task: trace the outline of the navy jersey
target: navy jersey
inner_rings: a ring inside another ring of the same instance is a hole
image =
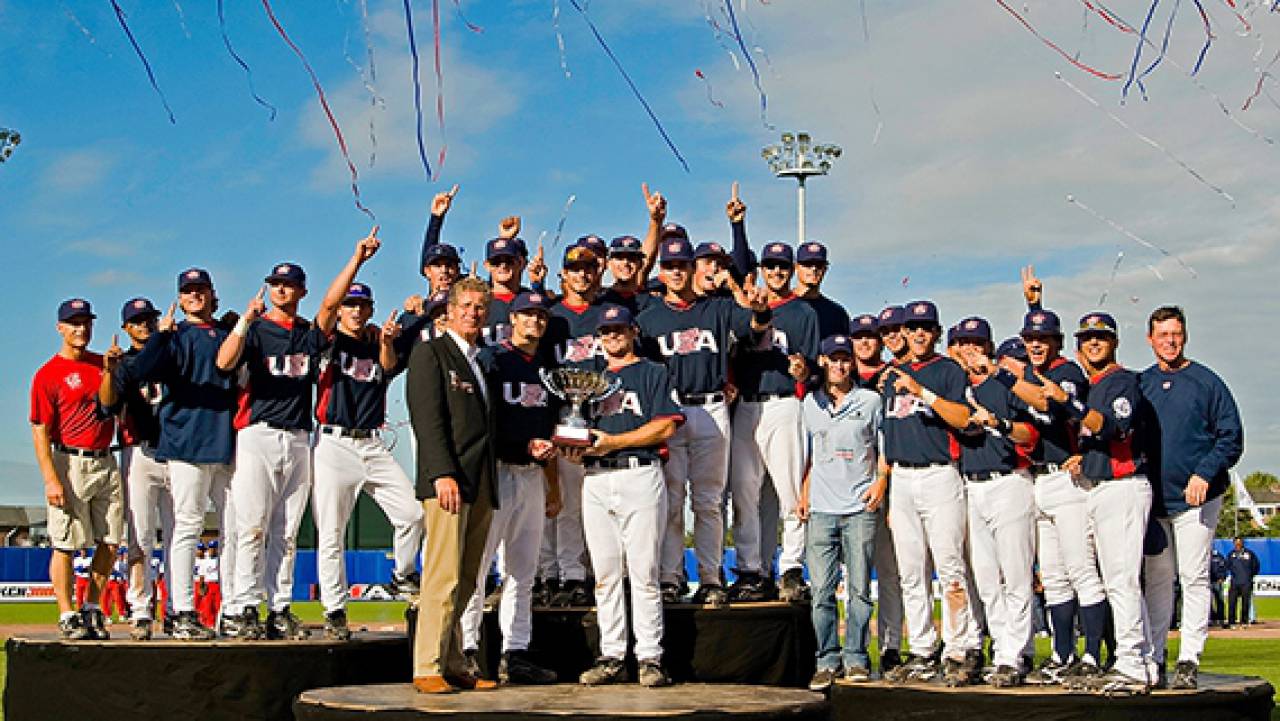
[[[632,312],[632,318],[636,317],[652,303],[658,299],[646,290],[634,291],[621,291],[615,288],[608,288],[601,294],[600,301],[602,305],[614,304],[625,307]]]
[[[654,420],[668,418],[683,422],[683,413],[674,401],[669,373],[664,365],[645,359],[641,359],[626,366],[606,368],[605,374],[610,380],[617,378],[621,380],[620,390],[593,404],[594,427],[606,433],[615,435],[635,430]],[[664,454],[665,444],[640,448],[629,448],[609,453],[605,458],[633,457],[658,461]]]
[[[153,333],[134,361],[133,371],[139,380],[160,383],[166,388],[158,410],[160,429],[156,453],[157,460],[193,463],[231,463],[234,458],[234,421],[237,388],[235,371],[221,371],[216,364],[218,351],[228,332],[220,327],[183,321],[173,331]]]
[[[1140,387],[1155,415],[1157,432],[1152,432],[1145,450],[1157,505],[1166,513],[1177,513],[1188,509],[1184,494],[1191,475],[1198,475],[1210,483],[1207,499],[1213,499],[1225,492],[1229,482],[1228,471],[1240,458],[1243,448],[1243,431],[1238,409],[1231,392],[1215,373],[1201,364],[1191,361],[1179,371],[1167,372],[1154,365],[1140,375]]]
[[[741,394],[748,397],[760,394],[794,394],[796,389],[796,380],[789,374],[789,354],[800,353],[815,368],[819,348],[818,317],[809,305],[796,297],[792,297],[772,305],[773,311],[771,327],[761,334],[756,343],[739,345],[734,361],[735,382]]]
[[[241,362],[248,371],[248,382],[236,421],[238,428],[261,422],[275,427],[294,430],[311,430],[312,387],[316,377],[320,354],[328,348],[329,340],[325,334],[305,319],[298,317],[286,325],[265,317],[252,322],[245,338]]]
[[[393,344],[398,358],[398,364],[402,367],[406,365],[410,355],[417,344],[434,339],[438,335],[434,325],[425,314],[405,312],[400,315],[397,321],[401,328],[401,333],[395,340]]]
[[[432,214],[429,219],[428,226],[424,234],[424,239],[421,251],[421,258],[418,269],[419,273],[426,278],[425,270],[427,257],[427,252],[430,247],[439,243],[441,235],[443,222],[443,216],[437,216]]]
[[[996,429],[983,428],[962,432],[958,438],[961,449],[961,470],[965,473],[993,472],[1003,474],[1029,465],[1029,459],[1018,452],[1018,447],[1013,440]],[[965,390],[965,397],[971,407],[981,406],[999,418],[1017,422],[1030,421],[1028,406],[1003,385],[989,376],[981,384],[971,385]]]
[[[1097,411],[1105,418],[1100,432],[1092,433],[1081,425],[1080,434],[1080,450],[1083,457],[1082,476],[1094,480],[1118,479],[1145,472],[1145,465],[1137,439],[1141,438],[1149,421],[1149,407],[1141,393],[1137,374],[1117,365],[1090,379],[1091,385],[1087,405],[1088,409]]]
[[[965,403],[965,391],[968,386],[967,374],[956,362],[944,356],[936,355],[925,362],[895,365],[892,372],[887,372],[883,393],[885,408],[883,425],[884,453],[887,462],[919,466],[925,464],[949,464],[959,459],[959,447],[952,429],[920,397],[895,390],[894,385],[899,372],[907,373],[940,398],[961,403]]]
[[[336,330],[330,348],[320,356],[315,417],[320,424],[367,430],[379,428],[385,423],[387,387],[394,375],[386,372],[380,363],[380,342],[369,342]],[[397,371],[404,366],[397,365]]]
[[[1077,451],[1077,435],[1078,423],[1060,408],[1052,406],[1044,413],[1034,409],[1028,409],[1041,440],[1031,456],[1036,463],[1060,464]],[[1047,370],[1042,371],[1043,375],[1057,384],[1069,395],[1083,402],[1088,398],[1089,383],[1079,365],[1065,358],[1059,357],[1050,362]],[[1029,364],[1023,379],[1034,385],[1042,385]]]
[[[528,452],[529,442],[534,439],[550,439],[559,416],[560,402],[542,383],[538,370],[549,366],[546,354],[528,355],[508,342],[482,350],[482,355],[490,355],[488,366],[493,369],[493,378],[500,392],[501,404],[497,412],[497,440],[495,446],[499,460],[510,464],[525,465],[535,462]]]
[[[137,360],[141,350],[131,347],[126,350],[113,379],[114,388],[123,409],[123,415],[118,427],[121,446],[128,446],[146,443],[154,448],[159,442],[160,428],[157,411],[163,392],[163,386],[155,382],[149,382],[140,377]]]
[[[876,369],[868,373],[858,372],[856,383],[858,387],[879,392],[880,379],[889,364],[882,364]]]
[[[572,306],[561,300],[551,308],[547,329],[541,344],[555,365],[580,367],[591,364],[595,358],[603,357],[595,330],[602,306],[599,301],[583,306]]]
[[[820,339],[824,339],[832,335],[848,334],[850,326],[850,316],[843,306],[826,296],[820,294],[812,298],[803,298],[804,302],[810,306],[816,314]]]
[[[499,293],[495,291],[492,294],[487,317],[486,326],[482,330],[483,345],[499,345],[510,339],[511,333],[510,311],[512,302],[519,293],[530,292],[527,288],[521,287],[516,294]]]
[[[637,319],[641,334],[641,347],[645,356],[665,363],[672,376],[672,385],[679,394],[697,394],[721,391],[727,385],[729,346],[733,340],[750,343],[752,332],[752,311],[738,306],[734,301],[722,298],[701,298],[687,305],[675,306],[663,300],[652,303]]]

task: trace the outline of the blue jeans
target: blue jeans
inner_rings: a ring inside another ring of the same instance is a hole
[[[864,512],[849,514],[811,513],[807,526],[806,550],[812,590],[812,618],[817,639],[816,667],[829,669],[858,666],[871,668],[867,650],[872,607],[870,580],[877,521],[876,513]],[[845,643],[842,651],[838,633],[839,622],[836,593],[840,578],[840,564],[845,564],[847,598]]]

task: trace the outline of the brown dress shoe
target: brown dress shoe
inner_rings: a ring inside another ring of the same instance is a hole
[[[454,686],[442,676],[438,675],[413,677],[413,686],[418,693],[430,694],[453,693],[459,689]]]
[[[498,688],[498,682],[465,674],[455,675],[451,675],[447,677],[447,682],[460,689],[467,690],[494,690]]]

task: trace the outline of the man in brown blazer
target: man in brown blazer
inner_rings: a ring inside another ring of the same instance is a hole
[[[417,445],[416,495],[424,502],[427,542],[414,647],[414,686],[421,693],[442,693],[465,689],[492,689],[497,685],[466,671],[459,620],[474,589],[493,509],[498,505],[496,456],[493,444],[496,405],[489,397],[498,391],[492,388],[477,353],[490,302],[490,290],[484,282],[470,277],[457,281],[449,291],[445,334],[415,347],[408,364],[407,401]]]

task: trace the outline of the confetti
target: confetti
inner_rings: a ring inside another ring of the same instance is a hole
[[[1171,258],[1187,271],[1192,278],[1198,277],[1197,273],[1188,265],[1177,256],[1162,248],[1138,236],[1109,218],[1102,215],[1078,199],[1073,195],[1069,194],[1065,197],[1068,203],[1075,205],[1127,237],[1145,247],[1155,251],[1164,256]],[[1152,266],[1148,266],[1162,281],[1164,277]]]
[[[411,69],[414,92],[414,102],[416,121],[416,137],[419,156],[428,180],[431,180],[433,176],[430,164],[428,160],[422,131],[423,119],[419,70],[420,62],[414,34],[411,0],[403,0],[403,6],[405,14],[410,53],[412,62]]]
[[[717,108],[723,108],[724,104],[714,97],[712,86],[710,82],[701,69],[694,69],[695,76],[702,80],[705,87],[708,101]]]
[[[997,4],[1007,11],[1035,37],[1048,47],[1054,50],[1072,65],[1096,77],[1107,80],[1119,80],[1121,75],[1101,71],[1078,60],[1070,55],[1060,47],[1042,35],[1021,15],[1003,0],[996,0]]]
[[[251,94],[255,101],[269,111],[269,120],[273,122],[277,114],[277,108],[260,96],[255,89],[252,72],[246,61],[236,52],[229,38],[227,30],[224,8],[224,0],[217,0],[217,11],[221,36],[225,47],[230,55],[245,72]]]

